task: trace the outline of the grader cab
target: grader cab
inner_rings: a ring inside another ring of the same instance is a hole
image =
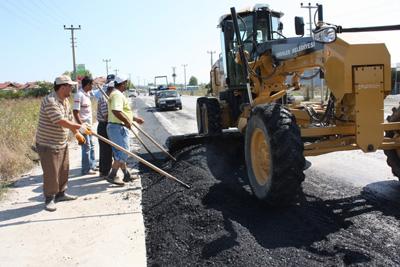
[[[384,43],[351,43],[338,37],[339,33],[349,31],[397,30],[400,26],[387,26],[345,29],[339,26],[328,24],[323,21],[322,6],[318,6],[318,19],[312,37],[304,37],[304,27],[303,18],[295,17],[296,34],[301,37],[286,38],[282,32],[283,26],[280,19],[284,14],[272,10],[266,5],[257,5],[253,8],[237,13],[233,7],[230,14],[221,17],[219,24],[221,31],[222,54],[211,70],[211,78],[212,88],[207,96],[199,98],[197,102],[197,121],[199,134],[203,136],[217,136],[230,128],[237,128],[244,136],[244,151],[249,180],[252,190],[256,197],[271,204],[280,204],[290,202],[298,192],[304,179],[305,157],[339,151],[360,149],[365,152],[373,152],[379,149],[384,150],[394,174],[400,178],[400,142],[398,138],[400,131],[400,110],[393,109],[393,114],[384,120],[384,100],[391,90],[391,76],[390,55]],[[329,92],[327,101],[294,101],[290,94],[300,90],[302,79],[312,79],[318,75],[324,79]]]

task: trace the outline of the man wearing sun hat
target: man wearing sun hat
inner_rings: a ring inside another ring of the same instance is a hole
[[[126,76],[121,75],[114,78],[115,88],[109,96],[108,111],[108,116],[107,133],[111,141],[128,150],[129,150],[129,129],[131,129],[131,120],[141,124],[145,121],[141,118],[133,115],[128,99],[124,96],[123,92],[127,89],[128,80]],[[123,152],[113,148],[114,161],[112,165],[111,171],[107,178],[108,182],[119,185],[124,185],[124,182],[128,182],[132,181],[131,175],[127,169],[126,163],[128,156]],[[117,172],[120,167],[124,175],[122,182],[117,175]]]
[[[68,98],[70,97],[73,86],[78,84],[65,75],[56,78],[54,84],[54,91],[44,98],[41,103],[38,126],[36,134],[36,147],[39,155],[43,173],[43,188],[45,199],[45,209],[49,211],[56,211],[55,203],[61,201],[75,200],[77,197],[66,194],[65,191],[67,187],[69,168],[68,137],[69,129],[73,133],[80,144],[84,143],[85,139],[82,134],[88,134],[87,126],[78,124],[73,121],[72,114]]]

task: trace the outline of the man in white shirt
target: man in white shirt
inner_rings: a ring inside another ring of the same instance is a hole
[[[92,114],[90,94],[92,87],[93,80],[90,77],[86,76],[82,80],[82,88],[78,90],[74,97],[73,114],[76,121],[80,124],[86,123],[86,124],[92,125]],[[91,174],[96,174],[96,164],[94,147],[93,140],[91,135],[84,135],[86,140],[86,144],[82,145],[82,167],[81,171],[82,175]]]

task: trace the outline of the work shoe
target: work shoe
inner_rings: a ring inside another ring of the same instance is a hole
[[[136,174],[135,174],[132,176],[128,171],[124,176],[123,181],[126,182],[131,182],[138,178]]]
[[[73,196],[68,194],[64,192],[61,192],[57,194],[55,198],[55,202],[68,201],[76,200],[77,198],[77,196]]]
[[[52,212],[57,210],[56,209],[55,198],[53,197],[46,197],[45,204],[45,210]]]
[[[130,174],[128,171],[124,174],[123,181],[126,182],[130,182],[134,180],[132,179]]]
[[[126,184],[116,175],[111,175],[111,174],[107,176],[106,180],[110,183],[120,186],[124,186]]]

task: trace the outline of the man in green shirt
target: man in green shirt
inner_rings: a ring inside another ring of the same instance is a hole
[[[121,75],[116,77],[114,81],[115,85],[115,90],[109,95],[108,112],[108,119],[107,132],[108,136],[111,141],[128,150],[129,150],[129,131],[131,128],[131,120],[141,124],[145,121],[142,118],[134,116],[128,100],[123,93],[127,88],[127,83],[128,79]],[[132,181],[131,175],[127,169],[126,164],[128,156],[126,153],[118,150],[113,147],[114,162],[113,162],[111,171],[107,178],[108,182],[119,185],[124,185],[124,182],[128,182]],[[117,172],[120,167],[124,175],[123,181],[117,176]]]

